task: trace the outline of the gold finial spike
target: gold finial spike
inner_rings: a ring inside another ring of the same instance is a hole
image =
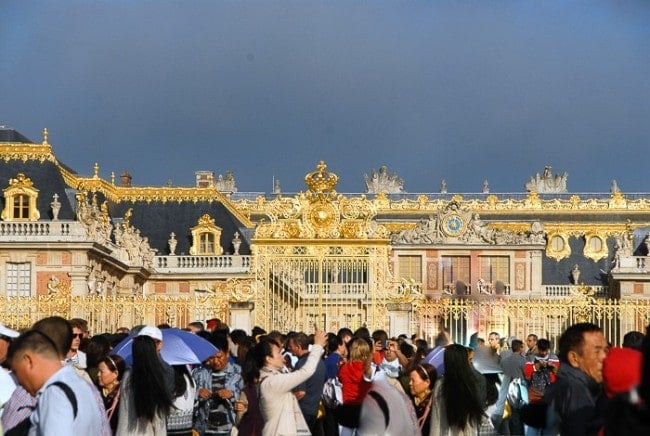
[[[114,185],[115,185],[115,174],[113,170],[111,173],[111,184]]]
[[[99,176],[99,166],[97,162],[96,162],[93,167],[94,172],[93,177],[94,178],[98,178]]]
[[[48,132],[47,128],[44,128],[43,131],[42,135],[43,137],[42,145],[48,145]]]

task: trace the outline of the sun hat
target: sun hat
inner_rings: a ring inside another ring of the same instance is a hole
[[[156,340],[162,341],[163,339],[162,332],[159,328],[152,326],[145,326],[138,332],[137,336],[148,336]]]
[[[0,324],[0,336],[3,336],[9,338],[15,338],[19,336],[20,334],[16,331],[6,327],[2,324]]]

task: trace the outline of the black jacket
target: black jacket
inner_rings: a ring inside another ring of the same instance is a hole
[[[547,430],[556,430],[559,434],[568,436],[591,435],[597,435],[599,430],[603,427],[604,421],[603,414],[605,406],[605,398],[602,386],[581,370],[572,367],[567,363],[563,362],[557,373],[558,379],[546,388],[544,396],[545,401],[548,405],[547,418]]]

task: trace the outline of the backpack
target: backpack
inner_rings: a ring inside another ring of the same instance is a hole
[[[506,400],[510,404],[511,408],[518,410],[523,408],[528,402],[528,391],[526,383],[523,379],[519,378],[515,378],[510,381],[508,388]]]
[[[31,416],[29,416],[10,429],[4,432],[5,436],[28,436],[31,426]],[[73,412],[73,420],[77,415],[77,402],[76,397],[74,393],[70,387],[66,384],[60,381],[57,381],[52,383],[47,387],[56,386],[63,390],[63,391],[68,398],[72,406]]]
[[[333,377],[326,381],[323,387],[322,400],[324,404],[327,408],[334,409],[340,406],[343,402],[342,385],[338,377]]]
[[[529,382],[528,389],[529,403],[544,403],[543,395],[546,387],[552,383],[551,376],[551,367],[543,367],[540,369],[534,371]]]

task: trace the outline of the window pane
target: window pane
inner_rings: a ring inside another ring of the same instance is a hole
[[[7,263],[6,269],[7,285],[7,296],[31,296],[31,263]]]
[[[411,279],[419,283],[422,281],[422,256],[399,256],[398,260],[399,278]]]

